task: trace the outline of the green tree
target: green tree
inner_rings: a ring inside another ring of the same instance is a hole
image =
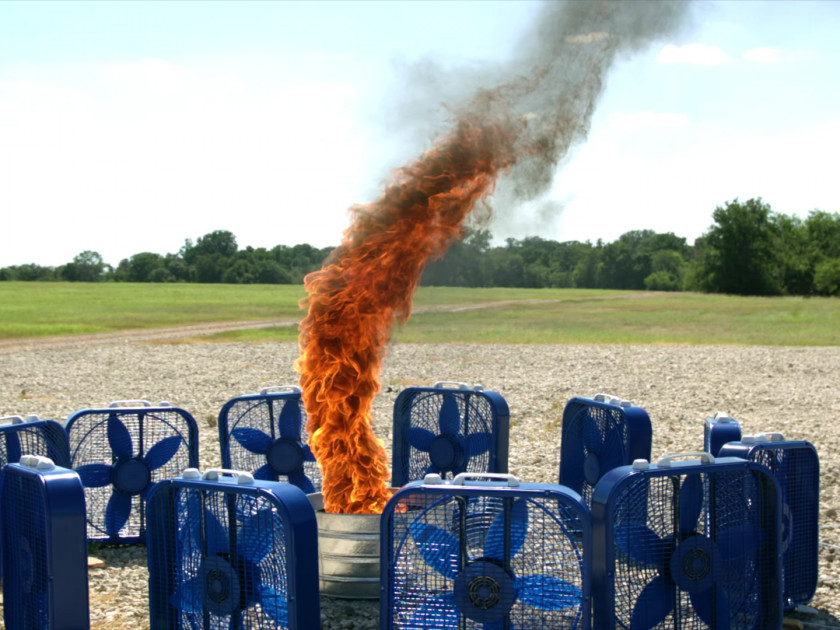
[[[133,282],[167,281],[162,279],[160,274],[156,275],[154,280],[151,276],[154,272],[159,269],[165,270],[162,256],[156,253],[150,252],[141,252],[132,256],[128,259],[120,262],[118,269],[121,278],[126,281]]]
[[[100,254],[94,251],[85,250],[74,257],[73,261],[63,266],[61,272],[62,279],[73,282],[96,282],[102,280],[107,268]]]
[[[826,259],[817,264],[814,279],[814,283],[817,290],[824,295],[840,295],[840,258]]]
[[[697,281],[704,291],[744,295],[780,295],[783,288],[779,271],[779,257],[776,249],[778,232],[771,208],[758,197],[742,203],[736,199],[716,208],[713,214],[714,224],[704,235],[704,251]]]
[[[644,285],[646,289],[660,291],[678,291],[682,290],[687,264],[680,252],[668,249],[663,249],[653,253],[651,260],[652,273],[644,279]]]

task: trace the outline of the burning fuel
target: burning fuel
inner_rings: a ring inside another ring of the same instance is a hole
[[[531,198],[548,188],[558,162],[574,141],[584,137],[606,72],[618,54],[640,48],[678,24],[687,5],[682,2],[549,2],[515,63],[499,75],[514,77],[477,92],[465,105],[454,108],[451,129],[415,161],[396,170],[377,201],[351,207],[352,221],[340,244],[323,263],[322,269],[305,277],[307,313],[300,326],[300,356],[296,364],[309,421],[310,445],[322,469],[325,511],[339,513],[380,513],[390,495],[388,460],[382,441],[375,436],[372,426],[372,402],[379,389],[380,368],[394,323],[408,321],[413,296],[426,263],[442,256],[450,244],[461,237],[464,224],[477,207],[488,208],[500,176],[507,175],[520,199]]]

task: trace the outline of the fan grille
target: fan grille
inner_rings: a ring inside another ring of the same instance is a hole
[[[809,602],[814,594],[818,579],[819,527],[819,462],[814,449],[797,445],[787,447],[755,449],[753,460],[770,468],[777,476],[782,489],[782,504],[783,598],[787,609]]]
[[[579,627],[585,606],[580,597],[561,608],[556,604],[559,596],[550,584],[564,583],[568,589],[583,594],[583,524],[579,512],[555,497],[531,497],[520,499],[498,496],[432,496],[420,493],[404,493],[394,506],[389,543],[389,578],[391,588],[390,627],[395,629],[452,627],[478,629],[489,627],[485,623],[514,628]],[[415,538],[418,524],[437,528],[458,540],[457,551],[441,545],[436,568],[428,563],[429,548],[423,551]],[[491,544],[493,527],[501,523],[506,523],[504,543]],[[533,587],[527,599],[523,594],[528,583],[544,580],[544,593]],[[490,545],[507,551],[495,557],[489,549]],[[520,518],[527,506],[526,520]],[[514,501],[524,502],[514,509]]]
[[[621,410],[597,406],[582,406],[570,419],[563,432],[563,441],[568,441],[566,455],[561,461],[561,483],[579,492],[587,505],[591,505],[593,490],[600,477],[613,468],[630,463],[628,452],[628,429],[624,414]]]
[[[422,392],[411,398],[408,422],[409,426],[423,428],[435,434],[441,434],[440,419],[445,396],[450,396],[457,402],[458,416],[458,437],[464,439],[473,435],[471,452],[462,465],[460,472],[491,472],[491,459],[494,446],[493,437],[495,429],[494,410],[489,400],[482,396],[454,391],[441,392]],[[411,447],[408,452],[407,481],[423,479],[430,470],[430,453]],[[436,470],[444,478],[455,476],[453,470]]]
[[[46,515],[42,492],[41,482],[33,477],[5,475],[3,489],[3,504],[2,521],[4,562],[3,567],[4,617],[7,627],[36,630],[50,627],[49,593],[47,548]]]
[[[38,421],[4,427],[0,432],[0,467],[4,466],[9,463],[17,463],[22,454],[48,456],[57,466],[68,467],[68,450],[67,437],[61,425],[52,421]]]
[[[154,577],[150,582],[152,608],[160,628],[244,628],[256,630],[287,627],[288,567],[286,531],[271,501],[264,496],[221,491],[181,488],[154,500],[171,501],[171,512],[164,518],[156,517],[149,529]],[[166,579],[160,579],[159,572],[166,572]]]
[[[223,467],[254,472],[266,465],[266,454],[254,452],[243,447],[233,436],[234,430],[244,428],[255,429],[275,440],[281,437],[282,432],[278,424],[278,419],[284,404],[297,404],[300,421],[299,435],[295,436],[297,442],[302,445],[308,444],[310,436],[306,429],[307,417],[302,399],[298,393],[293,396],[254,397],[244,397],[230,401],[224,408],[220,424],[222,445]],[[303,473],[313,485],[315,491],[319,491],[322,485],[322,476],[320,468],[316,461],[303,460]],[[273,480],[289,482],[289,476],[279,473],[266,476]]]
[[[117,471],[111,471],[111,483],[95,486],[85,485],[88,541],[141,542],[146,532],[145,494],[156,482],[178,476],[185,468],[197,466],[197,438],[194,421],[178,409],[149,411],[139,410],[104,410],[85,413],[68,420],[68,435],[71,467],[78,471],[86,466],[114,466],[118,461],[109,438],[109,419],[117,419],[130,437],[130,450],[135,459],[144,459],[152,448],[168,438],[179,437],[181,442],[171,458],[161,465],[151,467],[146,478],[136,486],[129,487],[125,497],[127,518],[117,534],[109,531],[107,521],[109,512],[115,512],[112,501],[119,492],[114,484]],[[137,468],[142,468],[141,464],[132,463]],[[84,483],[87,477],[80,471]]]
[[[771,588],[775,545],[769,544],[775,531],[775,513],[767,507],[768,502],[764,489],[754,473],[734,470],[669,476],[638,476],[625,486],[615,503],[612,530],[614,549],[614,577],[616,628],[706,629],[716,606],[722,607],[729,620],[737,620],[737,627],[748,629],[764,628],[771,605],[764,599]]]

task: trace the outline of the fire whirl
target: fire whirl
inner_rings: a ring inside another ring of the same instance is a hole
[[[395,321],[405,322],[410,316],[412,297],[426,262],[442,256],[449,244],[460,236],[462,223],[477,204],[492,191],[498,174],[509,166],[509,136],[500,127],[460,121],[453,134],[413,164],[402,168],[377,202],[353,207],[355,216],[340,245],[329,256],[320,270],[305,277],[307,314],[300,326],[301,353],[297,362],[303,399],[309,419],[310,446],[322,469],[325,511],[336,513],[380,513],[390,495],[387,456],[381,440],[377,439],[372,428],[372,401],[380,389],[379,374],[385,348]]]
[[[679,24],[687,3],[677,0],[638,1],[630,2],[547,2],[515,58],[495,73],[496,88],[477,92],[457,118],[452,132],[414,163],[400,169],[377,202],[353,207],[353,222],[321,269],[305,278],[307,314],[300,325],[300,355],[297,362],[312,449],[322,469],[325,510],[334,513],[380,513],[389,497],[387,457],[382,442],[372,433],[372,402],[379,389],[379,371],[393,323],[409,319],[413,294],[426,263],[442,256],[449,244],[460,237],[464,220],[494,189],[499,175],[507,172],[514,183],[514,202],[532,199],[548,188],[558,163],[575,140],[585,135],[607,70],[619,52],[633,52]]]

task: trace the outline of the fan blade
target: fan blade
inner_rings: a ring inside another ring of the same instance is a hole
[[[83,465],[75,469],[85,487],[94,488],[108,486],[111,482],[111,466],[97,463]]]
[[[701,475],[697,473],[686,475],[680,488],[679,493],[679,530],[681,534],[689,533],[697,530],[698,521],[702,511],[704,499],[703,484]]]
[[[115,415],[110,415],[107,424],[107,436],[109,444],[113,454],[118,458],[129,458],[133,456],[133,443],[130,432],[120,419]]]
[[[528,606],[542,610],[563,610],[581,605],[583,593],[579,587],[551,575],[528,575],[516,579],[515,583],[518,594],[518,601]]]
[[[156,470],[164,466],[172,459],[179,449],[182,443],[182,438],[179,436],[171,436],[161,440],[152,446],[147,452],[144,459],[150,470]]]
[[[634,559],[646,565],[660,568],[664,568],[669,556],[670,541],[661,538],[645,525],[629,523],[618,527],[614,533],[614,541],[617,548]]]
[[[674,608],[675,596],[673,583],[664,576],[660,575],[649,583],[645,587],[638,598],[634,607],[631,618],[631,629],[636,630],[650,630],[663,621]]]
[[[115,490],[114,490],[107,504],[104,518],[106,532],[111,536],[117,536],[128,520],[131,512],[132,503],[132,499],[131,495]]]
[[[452,628],[461,628],[461,616],[458,612],[453,593],[450,591],[443,594],[427,599],[426,603],[411,615],[408,627],[427,629]]]
[[[413,521],[409,527],[411,536],[424,559],[431,568],[449,579],[454,579],[459,570],[460,560],[460,541],[449,532],[433,525],[428,525],[418,521]]]
[[[4,463],[19,463],[22,454],[20,440],[17,432],[10,432],[6,434],[6,458]]]
[[[515,499],[512,504],[509,513],[510,537],[510,554],[507,559],[504,554],[505,534],[505,510],[498,513],[489,528],[485,538],[484,549],[484,555],[507,564],[507,560],[515,556],[521,548],[527,535],[528,523],[527,499]]]
[[[597,419],[588,412],[586,412],[582,421],[583,425],[582,435],[583,439],[583,443],[586,451],[596,453],[601,453],[604,445],[603,435]]]
[[[443,400],[439,416],[439,427],[442,435],[456,435],[460,433],[460,414],[457,401],[452,394],[446,393],[443,396]]]
[[[622,430],[617,425],[613,425],[606,433],[601,451],[599,456],[600,474],[602,477],[608,471],[623,465],[627,464],[625,452],[625,447]]]
[[[293,471],[288,476],[289,483],[295,485],[308,495],[316,491],[314,486],[310,479],[301,471]]]
[[[270,436],[257,429],[246,427],[244,428],[236,428],[231,432],[231,436],[243,447],[250,452],[263,455],[267,454],[273,440]]]
[[[436,437],[434,433],[426,429],[419,427],[410,427],[406,433],[407,440],[411,446],[420,451],[428,452],[432,443]]]
[[[303,453],[303,462],[315,462],[316,459],[309,445],[307,444],[302,444],[301,449]]]
[[[269,464],[265,464],[253,472],[255,480],[256,479],[272,481],[278,481],[279,477],[273,467]]]
[[[723,630],[729,630],[731,621],[729,611],[729,599],[724,589],[719,585],[715,585],[703,591],[696,593],[692,592],[690,595],[692,606],[700,619],[711,628]]]
[[[204,527],[207,556],[212,556],[229,553],[230,546],[229,541],[230,539],[228,531],[210,509],[204,510]],[[202,523],[196,518],[198,526]],[[200,534],[198,540],[201,540]]]
[[[183,582],[178,583],[175,590],[170,599],[170,604],[175,608],[186,613],[199,614],[203,611],[203,602],[200,579],[196,577]]]
[[[262,509],[247,517],[237,537],[237,552],[255,565],[259,564],[272,549],[274,545],[274,523],[271,509]]]
[[[491,434],[484,432],[470,434],[466,437],[465,444],[466,455],[469,458],[486,453],[489,449],[492,442],[492,438]]]
[[[718,531],[715,536],[715,541],[720,551],[723,560],[728,561],[742,558],[753,555],[760,545],[758,538],[760,534],[760,530],[747,526],[739,526],[725,528]]]
[[[288,604],[287,597],[269,586],[262,585],[260,589],[260,597],[258,602],[265,613],[276,623],[280,626],[285,627],[289,627],[288,608]]]
[[[582,493],[584,482],[584,468],[585,454],[583,446],[581,444],[579,448],[568,449],[560,463],[560,483],[574,490],[579,493]]]
[[[296,441],[300,441],[301,434],[302,420],[300,405],[298,399],[288,399],[284,404],[278,419],[278,424],[280,437],[292,439]]]
[[[178,510],[178,522],[176,530],[176,535],[178,539],[178,548],[187,553],[198,551],[202,550],[201,521],[202,506],[200,498],[197,492],[189,491],[184,494],[176,509]]]

